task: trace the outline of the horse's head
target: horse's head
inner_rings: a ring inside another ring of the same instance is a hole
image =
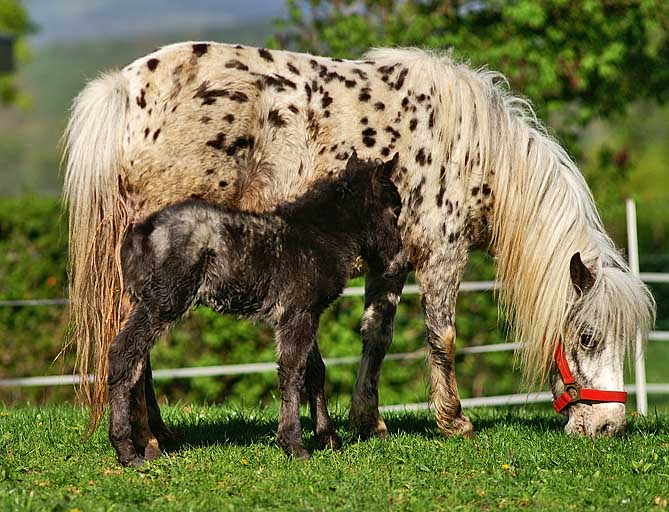
[[[556,355],[556,363],[551,374],[551,382],[556,409],[569,417],[565,430],[569,433],[594,436],[605,435],[619,435],[624,431],[626,424],[623,385],[623,368],[626,348],[634,345],[638,331],[647,331],[652,323],[652,297],[636,277],[616,266],[604,266],[596,270],[587,267],[577,252],[570,260],[570,275],[576,298],[571,308],[568,324],[564,330],[562,343]]]

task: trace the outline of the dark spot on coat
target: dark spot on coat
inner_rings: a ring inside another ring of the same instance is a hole
[[[436,201],[437,207],[441,207],[443,203],[443,200],[445,192],[445,187],[443,183],[442,183],[438,192],[436,196]]]
[[[146,92],[145,89],[141,89],[140,94],[141,95],[136,98],[137,105],[143,110],[146,106],[146,101],[145,96]]]
[[[374,104],[374,108],[378,111],[381,111],[385,109],[385,104],[381,102],[377,102]]]
[[[385,157],[389,156],[390,152],[390,151],[389,147],[384,147],[383,149],[382,147],[381,154],[384,158]]]
[[[293,63],[288,62],[287,65],[288,70],[292,73],[296,75],[300,75],[300,73],[297,67],[292,64]]]
[[[268,120],[269,124],[279,128],[285,127],[287,124],[285,120],[278,110],[279,109],[271,109],[268,114]]]
[[[200,118],[200,122],[204,124],[208,124],[212,119],[212,118],[206,115]]]
[[[486,184],[483,184],[482,189],[482,191],[485,196],[489,196],[491,192],[491,188]]]
[[[390,126],[386,126],[385,129],[386,132],[391,134],[393,138],[398,139],[402,136],[401,135],[400,132]]]
[[[200,57],[205,54],[208,50],[209,44],[205,43],[197,43],[192,46],[193,53],[198,57]]]
[[[248,100],[248,96],[244,93],[240,91],[235,91],[230,94],[229,98],[234,101],[241,103],[247,102]]]
[[[154,132],[153,137],[153,141],[156,141],[161,131],[161,129],[159,128]]]
[[[473,196],[479,195],[478,194],[480,190],[479,187],[475,187],[471,189],[472,195]]]
[[[428,97],[424,94],[420,94],[419,96],[418,94],[416,98],[418,102],[422,102]]]
[[[144,132],[144,138],[147,138],[149,133],[150,133],[150,129],[147,127]]]
[[[225,134],[221,132],[219,132],[216,136],[216,138],[208,141],[206,142],[206,146],[212,147],[213,148],[219,150],[223,148],[225,141]]]
[[[310,59],[309,63],[314,70],[318,69],[319,65],[317,61],[314,59]]]
[[[366,80],[368,79],[368,77],[367,73],[362,70],[358,68],[355,68],[351,71],[355,74],[358,75],[361,79]]]
[[[211,168],[210,168],[206,170],[205,173],[207,176],[211,175],[215,173],[215,169]]]
[[[324,96],[323,96],[321,101],[321,105],[324,109],[330,105],[333,101],[332,97],[331,97],[327,91],[326,91]]]
[[[358,97],[359,101],[364,102],[368,102],[371,97],[370,93],[371,89],[367,87],[366,87],[361,90],[361,91]]]
[[[290,104],[288,107],[289,110],[295,114],[299,113],[299,111],[298,107],[293,104]]]
[[[240,61],[236,59],[233,59],[229,61],[225,64],[226,69],[227,68],[231,68],[237,69],[241,71],[248,71],[248,66]]]
[[[365,136],[369,137],[376,136],[377,132],[376,129],[372,128],[373,127],[368,127],[362,131],[362,135]]]
[[[342,152],[335,155],[336,160],[344,161],[348,160],[349,155],[348,154],[347,152]]]
[[[428,125],[431,130],[434,126],[434,111],[433,109],[430,113]]]
[[[255,140],[251,137],[239,137],[226,149],[226,153],[228,156],[232,156],[236,154],[238,150],[248,148],[252,148]]]
[[[360,119],[361,124],[366,125],[368,124],[368,119],[366,116]]]
[[[368,147],[372,147],[374,146],[376,142],[375,138],[366,136],[364,137],[363,138],[363,143]]]
[[[226,182],[228,181],[222,180],[220,181],[219,182],[219,186],[220,188],[224,188],[227,187],[228,183]]]
[[[264,48],[261,48],[257,50],[261,58],[270,62],[271,62],[275,61],[272,55],[268,50]]]
[[[426,162],[426,157],[424,148],[420,148],[420,149],[417,153],[415,159],[421,166],[424,166]]]
[[[412,131],[414,131],[416,129],[418,121],[417,118],[412,118],[409,125],[409,129]]]
[[[453,203],[448,199],[446,199],[445,202],[446,211],[447,215],[451,215],[453,212],[454,206],[453,208]]]
[[[160,61],[158,60],[160,59],[152,58],[147,61],[147,66],[149,70],[153,72],[157,68]]]
[[[307,95],[307,100],[310,101],[312,96],[312,90],[310,86],[310,85],[305,83],[305,91]]]
[[[235,119],[234,115],[230,113],[228,113],[222,118],[229,123],[233,123]]]
[[[403,68],[401,72],[400,72],[396,82],[395,83],[394,88],[399,91],[402,87],[404,83],[406,77],[408,73],[408,69],[407,68]]]
[[[401,104],[404,111],[406,111],[407,110],[409,105],[409,101],[408,97],[404,97]]]
[[[346,87],[348,88],[352,88],[356,86],[357,82],[354,80],[350,79],[346,79],[344,82]]]

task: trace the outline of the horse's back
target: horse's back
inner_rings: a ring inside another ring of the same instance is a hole
[[[361,137],[358,129],[362,78],[367,78],[369,64],[347,61],[339,62],[309,55],[215,43],[189,43],[171,45],[135,61],[121,71],[128,78],[130,102],[125,141],[126,190],[138,195],[144,213],[189,197],[196,197],[241,209],[264,210],[304,193],[314,179],[343,166],[348,155],[342,142],[340,151],[336,146],[339,140],[345,141]],[[354,115],[355,122],[345,118]]]

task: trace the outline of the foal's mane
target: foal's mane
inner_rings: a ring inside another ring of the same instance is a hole
[[[641,281],[629,272],[629,268],[605,232],[590,191],[575,163],[538,120],[529,102],[509,93],[506,79],[500,74],[484,69],[473,70],[467,65],[455,62],[448,54],[428,53],[421,50],[380,50],[370,51],[365,57],[380,61],[393,61],[416,70],[421,81],[435,81],[440,99],[439,110],[445,114],[441,125],[444,134],[442,151],[450,146],[450,164],[471,161],[478,153],[481,168],[474,174],[470,163],[470,179],[491,183],[494,196],[491,248],[496,260],[500,308],[510,321],[512,335],[525,343],[516,355],[528,383],[543,381],[551,367],[558,341],[572,343],[578,336],[566,336],[567,326],[582,330],[586,320],[595,331],[606,334],[613,343],[628,344],[634,340],[638,328],[644,334],[649,330],[654,318],[653,298]],[[595,284],[581,299],[570,279],[569,265],[571,256],[580,251],[583,260],[596,274]]]

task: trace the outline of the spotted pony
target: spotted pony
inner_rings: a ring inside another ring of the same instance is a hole
[[[303,194],[322,176],[341,171],[354,150],[363,158],[382,159],[399,152],[398,172],[393,176],[403,204],[399,222],[404,246],[416,271],[423,299],[431,367],[432,398],[438,427],[447,435],[473,435],[473,425],[461,409],[455,374],[455,307],[460,280],[471,248],[484,247],[496,258],[500,305],[513,326],[511,334],[525,343],[516,356],[528,381],[542,382],[555,371],[554,354],[561,341],[578,385],[608,390],[622,389],[624,349],[653,323],[654,303],[646,287],[633,275],[604,230],[589,189],[572,159],[546,132],[527,103],[508,92],[502,75],[455,62],[449,55],[409,49],[376,49],[355,61],[209,42],[186,42],[164,47],[88,84],[75,100],[66,135],[67,161],[64,194],[70,208],[70,294],[79,372],[95,374],[94,386],[82,381],[83,392],[92,404],[93,425],[101,418],[110,342],[127,315],[127,299],[119,264],[119,245],[127,228],[162,207],[194,197],[236,209],[263,212]],[[385,280],[381,270],[370,264],[366,276],[362,358],[350,408],[350,425],[363,436],[383,436],[388,431],[378,411],[378,388],[381,365],[392,339],[393,320],[405,275]],[[567,408],[567,431],[589,435],[620,433],[625,425],[624,404],[579,402]],[[140,397],[137,416],[146,416],[157,441],[169,436],[155,403],[149,361],[144,376],[136,384]],[[551,378],[555,397],[564,392],[562,381]]]

